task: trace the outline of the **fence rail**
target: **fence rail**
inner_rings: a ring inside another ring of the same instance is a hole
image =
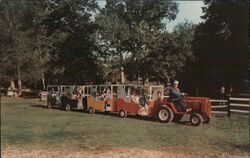
[[[226,114],[229,118],[232,112],[234,113],[249,114],[250,114],[250,100],[249,98],[239,97],[227,97],[229,98],[225,100],[219,99],[210,99],[210,100],[212,104],[212,114]]]

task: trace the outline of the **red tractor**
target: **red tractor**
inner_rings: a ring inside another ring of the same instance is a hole
[[[167,99],[167,98],[162,100],[160,103],[160,104],[166,106],[158,110],[158,118],[159,118],[161,122],[170,122],[172,121],[177,122],[181,120],[184,115],[190,115],[190,123],[195,126],[199,126],[203,123],[209,123],[211,119],[211,103],[209,100],[209,98],[197,97],[186,97],[183,99],[184,105],[185,105],[192,110],[188,112],[180,112],[177,108],[175,104]]]
[[[153,117],[159,119],[160,122],[168,123],[169,122],[175,122],[180,121],[183,116],[186,115],[190,115],[190,120],[191,124],[195,126],[199,126],[203,123],[209,123],[211,118],[211,104],[209,100],[209,98],[195,97],[185,97],[183,100],[185,105],[189,108],[191,108],[191,111],[187,112],[180,112],[176,107],[173,102],[170,101],[167,97],[162,95],[163,93],[164,87],[162,86],[151,86],[148,88],[147,101],[146,106],[142,106],[142,104],[138,102],[133,102],[130,94],[125,96],[125,95],[117,97],[117,103],[116,101],[117,110],[119,113],[120,117],[125,117],[129,114],[140,115],[149,117]],[[126,92],[122,93],[126,94]]]

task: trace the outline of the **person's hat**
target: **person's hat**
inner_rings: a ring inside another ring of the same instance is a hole
[[[176,80],[175,79],[173,83],[176,85],[180,84],[178,83],[180,82]]]

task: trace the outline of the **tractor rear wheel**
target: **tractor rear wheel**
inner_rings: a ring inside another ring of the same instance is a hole
[[[158,115],[159,121],[164,123],[168,123],[173,121],[174,115],[172,109],[168,107],[164,107],[162,108],[158,111]]]
[[[191,124],[195,126],[199,126],[203,123],[203,119],[201,115],[197,113],[193,113],[192,115],[191,113],[190,120]]]

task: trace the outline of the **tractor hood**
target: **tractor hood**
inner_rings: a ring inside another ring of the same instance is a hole
[[[208,103],[209,102],[209,98],[201,97],[185,97],[184,100],[186,102],[195,102],[204,103]]]

